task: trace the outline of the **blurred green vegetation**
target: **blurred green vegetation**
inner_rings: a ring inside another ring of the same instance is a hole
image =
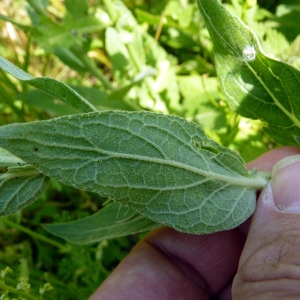
[[[260,122],[241,118],[230,110],[220,90],[214,65],[213,46],[194,0],[64,0],[2,0],[0,4],[0,55],[34,76],[52,77],[70,85],[100,110],[114,109],[129,110],[146,110],[181,116],[202,125],[207,134],[220,143],[238,151],[247,162],[277,145],[262,132]],[[39,224],[76,220],[97,211],[106,199],[102,199],[97,195],[76,190],[51,180],[49,188],[37,202],[14,215],[0,219],[1,240],[0,257],[0,291],[3,299],[21,298],[30,299],[86,299],[106,277],[141,237],[137,236],[106,241],[90,246],[76,246],[57,239],[43,230]],[[228,0],[222,2],[258,34],[266,52],[300,68],[299,52],[300,48],[299,25],[300,0]],[[50,95],[22,84],[0,70],[0,125],[52,118],[60,115],[76,113],[75,111]],[[41,297],[39,289],[45,285],[45,292]]]

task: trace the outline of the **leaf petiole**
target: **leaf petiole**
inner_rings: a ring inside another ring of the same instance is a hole
[[[258,172],[257,170],[257,176],[260,177],[264,178],[268,181],[271,180],[272,176],[272,173],[270,172]]]
[[[40,175],[43,174],[38,170],[30,166],[31,167],[19,168],[21,169],[15,168],[10,168],[12,169],[16,169],[3,174],[0,174],[0,180],[7,179],[23,177],[28,177]]]

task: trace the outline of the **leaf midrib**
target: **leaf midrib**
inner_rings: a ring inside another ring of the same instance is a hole
[[[299,128],[300,128],[300,120],[293,114],[288,111],[280,102],[277,98],[265,84],[261,78],[257,73],[250,65],[251,64],[247,63],[247,66],[259,82],[262,86],[267,92],[270,96],[274,102],[279,108],[288,118],[292,120],[295,125]],[[273,74],[272,76],[276,78],[275,74],[274,76]]]
[[[295,125],[299,128],[300,128],[300,120],[293,114],[288,111],[280,102],[277,98],[265,84],[262,80],[261,78],[251,66],[248,62],[244,61],[244,62],[262,86],[270,96],[274,102],[283,113],[291,120],[292,120]],[[237,50],[233,48],[231,44],[227,43],[227,42],[219,32],[211,21],[210,17],[206,12],[205,8],[203,8],[201,1],[198,1],[202,9],[202,13],[204,13],[215,33],[219,38],[221,40],[226,44],[228,48],[229,48],[233,51]],[[239,21],[234,15],[231,16],[235,18],[235,19]],[[242,22],[240,26],[245,26]],[[258,49],[261,51],[262,53],[262,49]],[[273,75],[271,76],[275,77],[277,76]],[[248,29],[250,31],[251,31],[249,27]],[[251,32],[253,35],[255,34]],[[267,57],[265,54],[264,55]]]
[[[180,169],[202,176],[211,180],[215,180],[219,181],[235,186],[239,186],[245,188],[258,190],[264,187],[267,183],[267,179],[263,177],[258,176],[254,177],[250,177],[240,176],[235,177],[212,172],[213,171],[207,171],[179,162],[172,160],[149,157],[141,155],[127,154],[115,152],[110,151],[102,149],[96,146],[92,148],[86,147],[70,147],[69,145],[68,149],[75,150],[82,150],[91,152],[95,152],[106,155],[108,157],[103,157],[98,160],[99,161],[107,160],[112,158],[121,159],[131,160],[137,162],[145,162],[159,165],[163,165],[172,167]],[[56,145],[56,147],[66,148],[66,145]],[[51,158],[55,159],[54,157]]]
[[[108,151],[105,151],[101,149],[100,153],[106,154],[110,157],[121,159],[126,159],[130,160],[146,162],[178,168],[210,179],[211,180],[215,180],[230,184],[231,185],[240,186],[245,188],[254,189],[259,189],[265,186],[267,182],[266,178],[258,177],[246,177],[242,176],[238,177],[232,177],[224,175],[218,173],[210,172],[184,164],[179,162],[154,158],[143,156],[137,155],[116,153]]]

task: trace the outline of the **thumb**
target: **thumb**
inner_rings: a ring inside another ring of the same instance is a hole
[[[234,299],[238,299],[242,298],[249,299],[296,299],[300,294],[300,155],[295,155],[286,158],[280,161],[274,166],[272,174],[272,180],[261,193],[250,227],[246,243],[240,259],[239,267],[233,283],[232,293]]]

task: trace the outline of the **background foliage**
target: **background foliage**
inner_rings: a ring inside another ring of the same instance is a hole
[[[208,135],[223,145],[238,151],[247,162],[277,145],[261,130],[261,123],[239,117],[228,108],[225,97],[220,91],[218,79],[216,75],[212,43],[194,0],[163,0],[158,1],[136,0],[113,1],[109,0],[51,0],[2,0],[0,4],[0,55],[34,76],[52,77],[70,85],[99,109],[146,110],[180,116],[202,125]],[[98,286],[138,240],[140,236],[110,240],[88,246],[76,246],[55,238],[44,231],[40,224],[75,220],[96,212],[103,204],[105,200],[94,194],[76,190],[51,180],[47,191],[32,205],[14,215],[0,219],[1,240],[0,261],[2,271],[0,285],[3,300],[18,297],[34,299],[45,291],[42,297],[46,299],[86,299]],[[299,25],[300,0],[275,0],[230,0],[224,2],[227,8],[236,14],[258,34],[266,52],[300,68],[299,52],[300,48]],[[58,99],[17,81],[0,70],[0,125],[11,123],[47,119],[75,112]]]

